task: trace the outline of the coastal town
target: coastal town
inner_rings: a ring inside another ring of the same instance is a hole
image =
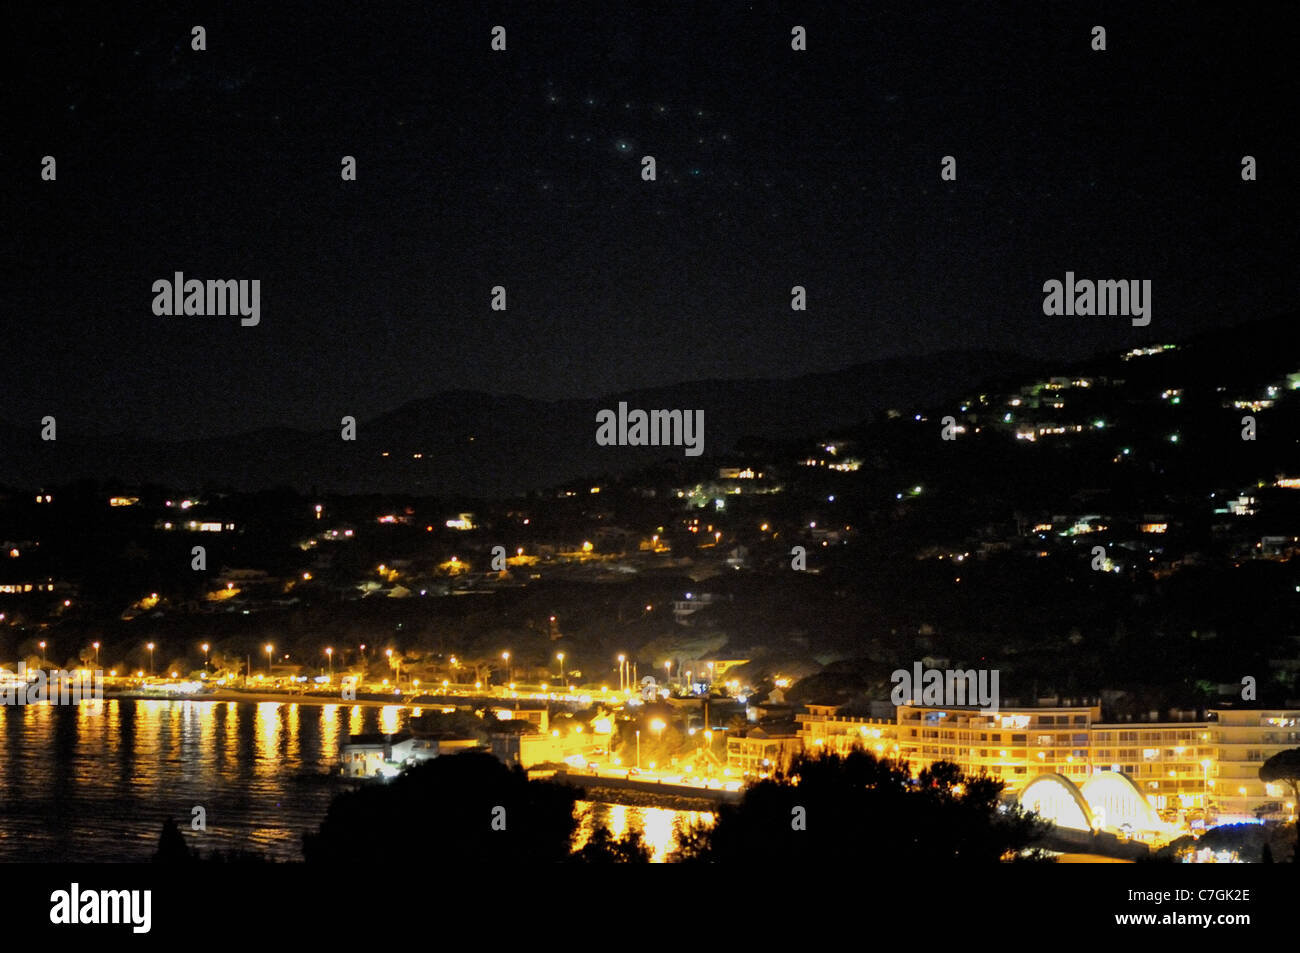
[[[241,492],[82,482],[0,494],[0,691],[33,703],[73,689],[98,698],[378,709],[380,722],[339,736],[330,773],[353,781],[391,778],[418,762],[474,748],[538,777],[558,777],[599,797],[694,796],[706,804],[739,797],[751,782],[781,775],[797,755],[861,748],[919,771],[942,761],[1003,783],[1003,796],[1070,830],[1154,848],[1229,823],[1293,824],[1297,804],[1283,781],[1260,779],[1263,764],[1298,741],[1297,638],[1286,623],[1261,629],[1250,670],[1222,664],[1221,608],[1183,604],[1184,629],[1154,636],[1194,646],[1191,667],[1176,676],[1152,666],[1135,633],[1169,629],[1158,617],[1171,593],[1230,576],[1252,592],[1300,593],[1291,558],[1300,550],[1300,468],[1285,462],[1204,458],[1201,413],[1207,401],[1227,416],[1296,417],[1300,372],[1220,375],[1210,357],[1219,341],[1136,348],[1060,374],[972,392],[948,405],[887,410],[863,428],[699,462],[679,456],[631,473],[600,474],[511,499]],[[966,505],[997,484],[1009,461],[1055,474],[1060,452],[1070,452],[1072,472],[997,507]],[[915,457],[918,440],[968,453],[961,477]],[[969,674],[970,696],[957,698],[923,689],[922,672]],[[374,466],[420,467],[423,450],[393,447],[377,452]],[[1207,463],[1176,486],[1155,477],[1188,452]],[[1017,606],[1056,599],[1053,618],[1036,625]],[[984,650],[972,652],[972,612],[984,616]],[[94,525],[93,558],[76,557]],[[1286,612],[1274,598],[1257,611]]]

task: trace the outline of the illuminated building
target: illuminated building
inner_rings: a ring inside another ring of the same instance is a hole
[[[773,732],[757,727],[740,736],[730,733],[727,737],[727,766],[735,775],[764,777],[769,776],[778,770],[783,770],[788,766],[793,755],[800,750],[801,740],[796,732]]]
[[[1265,785],[1258,777],[1259,768],[1271,755],[1300,745],[1300,709],[1211,709],[1206,720],[1186,721],[1102,723],[1100,706],[1010,708],[988,716],[973,708],[898,706],[893,721],[836,715],[837,706],[811,705],[797,717],[802,748],[843,753],[859,745],[885,757],[904,758],[914,772],[939,760],[953,761],[969,774],[987,773],[1004,781],[1008,791],[1019,792],[1040,775],[1058,775],[1081,787],[1099,773],[1114,772],[1130,779],[1156,812],[1208,810],[1219,818],[1254,818],[1257,813],[1293,817],[1295,808],[1285,784]]]
[[[437,757],[439,752],[439,742],[431,739],[415,738],[406,733],[394,734],[374,734],[350,736],[348,743],[340,746],[340,773],[347,777],[390,777],[400,772],[402,767]]]
[[[1274,808],[1265,813],[1295,815],[1289,787],[1284,784],[1265,785],[1259,778],[1259,769],[1266,760],[1281,751],[1300,746],[1300,709],[1220,709],[1210,713],[1216,717],[1209,727],[1210,740],[1215,748],[1214,763],[1209,772],[1213,785],[1212,799],[1219,813],[1252,817],[1263,806]]]
[[[857,747],[864,747],[882,757],[897,758],[900,754],[897,738],[897,726],[893,720],[837,715],[838,705],[807,705],[808,711],[794,715],[799,725],[797,733],[804,751],[844,754]]]

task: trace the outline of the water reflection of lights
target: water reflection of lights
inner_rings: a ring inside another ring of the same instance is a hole
[[[652,863],[663,863],[678,846],[682,832],[689,826],[699,823],[711,825],[716,817],[712,812],[706,812],[579,801],[574,807],[579,820],[573,846],[578,849],[587,842],[597,823],[603,823],[615,839],[621,838],[631,829],[639,829],[644,844],[650,849]]]
[[[99,862],[142,861],[152,854],[158,838],[163,804],[224,804],[220,825],[215,824],[210,806],[207,848],[266,850],[278,860],[301,861],[302,832],[319,823],[337,789],[330,785],[300,784],[299,774],[324,775],[336,769],[339,745],[349,734],[403,729],[407,722],[405,709],[395,708],[398,718],[375,707],[190,699],[105,698],[102,718],[88,717],[91,705],[0,706],[0,736],[6,743],[0,758],[0,792],[32,810],[6,816],[0,826],[0,861],[29,860],[53,861],[72,852]],[[44,810],[56,792],[78,806],[76,811]],[[122,832],[121,837],[104,838],[105,828]]]
[[[288,745],[286,756],[288,760],[296,761],[300,760],[300,707],[298,703],[288,703],[285,724],[286,734]]]
[[[322,751],[329,752],[337,752],[339,748],[340,720],[340,706],[336,704],[323,705],[320,722],[321,734],[320,746]]]
[[[262,702],[257,704],[255,718],[255,733],[257,740],[257,747],[254,771],[258,774],[268,774],[277,769],[279,761],[278,753],[281,728],[279,713],[281,702]]]

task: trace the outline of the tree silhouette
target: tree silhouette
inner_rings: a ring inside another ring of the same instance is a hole
[[[1259,770],[1259,777],[1265,784],[1280,782],[1288,784],[1292,791],[1294,803],[1300,804],[1300,747],[1281,751],[1266,760]],[[1293,862],[1300,863],[1300,822],[1296,823],[1296,841]]]
[[[924,770],[913,780],[905,764],[881,759],[862,749],[845,754],[797,755],[785,773],[750,786],[738,804],[720,806],[714,825],[685,832],[674,861],[772,864],[809,861],[843,862],[846,856],[886,864],[988,864],[1017,855],[1045,833],[1048,825],[1015,807],[1000,805],[1003,782],[984,776],[965,776],[956,765],[942,761]]]
[[[164,824],[157,850],[151,859],[156,863],[191,863],[196,861],[197,857],[188,845],[173,819],[169,817]]]
[[[308,863],[364,863],[397,844],[410,856],[438,857],[440,862],[472,864],[564,862],[577,824],[573,809],[578,795],[573,789],[553,783],[529,780],[522,768],[506,766],[488,753],[470,751],[437,758],[408,770],[390,782],[369,785],[334,798],[318,832],[304,834],[303,854]]]
[[[575,862],[593,864],[620,863],[648,863],[651,858],[651,850],[644,844],[640,831],[633,829],[629,830],[620,838],[615,839],[608,827],[602,824],[597,826],[584,846],[573,853],[572,858]]]

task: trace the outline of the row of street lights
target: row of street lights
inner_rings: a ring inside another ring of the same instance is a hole
[[[155,674],[154,654],[157,647],[153,641],[146,643],[145,647],[150,655],[150,675]],[[47,654],[48,642],[44,640],[39,640],[38,645],[41,650],[41,668],[47,667]],[[210,643],[204,642],[199,645],[205,656],[204,666],[205,672],[210,666]],[[268,676],[272,671],[272,664],[274,648],[273,644],[267,643],[263,649],[268,656]],[[95,656],[95,667],[99,666],[102,643],[98,640],[91,643]],[[328,660],[330,678],[332,681],[332,658],[334,651],[332,647],[326,647],[324,651]],[[366,647],[363,643],[360,647],[364,657]],[[393,652],[389,648],[387,655],[391,660]]]
[[[48,645],[47,640],[39,640],[38,645],[41,650],[41,668],[47,668],[47,656],[46,652]],[[95,656],[95,665],[97,669],[100,664],[100,651],[103,644],[97,640],[91,643]],[[154,674],[154,651],[156,647],[155,643],[147,642],[146,647],[150,654],[150,674]],[[201,648],[205,654],[205,670],[208,663],[208,652],[210,647],[208,643],[202,643]]]
[[[565,657],[565,652],[557,652],[555,657],[557,661],[557,673],[560,680],[563,681],[565,676],[563,664]],[[512,670],[510,663],[511,653],[508,651],[503,651],[501,656],[507,667],[507,684],[513,683]],[[452,660],[454,665],[455,660],[454,657]]]
[[[274,645],[268,642],[263,648],[268,657],[268,676],[272,676]],[[559,679],[564,680],[564,666],[565,652],[556,652],[556,656]],[[507,682],[513,682],[513,671],[510,665],[511,652],[503,650],[502,659],[507,663]],[[325,647],[324,652],[327,657],[329,678],[332,682],[333,669],[332,664],[334,651],[333,647]],[[156,646],[155,642],[148,642],[145,647],[150,652],[150,676],[155,673],[154,656]],[[205,642],[200,645],[205,657],[204,666],[205,672],[210,666],[210,644]],[[101,642],[96,641],[91,644],[95,651],[95,665],[99,667]],[[46,654],[47,642],[43,639],[38,643],[42,653],[42,667],[46,667]],[[385,650],[385,654],[391,664],[394,655],[392,648]],[[361,643],[360,648],[364,660],[367,645]],[[400,655],[397,667],[400,682]],[[624,661],[624,656],[619,655],[620,664]]]

